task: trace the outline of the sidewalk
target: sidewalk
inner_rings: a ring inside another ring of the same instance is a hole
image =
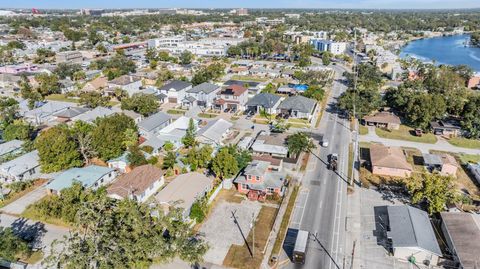
[[[379,137],[376,133],[369,128],[369,133],[366,135],[359,135],[359,142],[373,142],[380,143],[386,146],[407,147],[415,148],[419,149],[423,153],[429,153],[430,150],[444,151],[448,152],[469,154],[476,155],[480,154],[480,149],[463,148],[454,146],[450,144],[444,139],[440,139],[434,144],[407,141],[403,140],[399,140],[383,138]]]

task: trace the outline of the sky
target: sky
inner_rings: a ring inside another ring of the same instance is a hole
[[[480,8],[480,0],[240,0],[151,0],[49,0],[0,0],[0,7],[5,8],[68,8],[72,9],[85,8],[191,8],[233,8],[237,7],[254,8],[362,8],[385,9],[437,9]]]

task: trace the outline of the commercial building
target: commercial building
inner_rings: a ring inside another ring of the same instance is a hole
[[[166,37],[157,39],[153,39],[148,41],[148,48],[155,48],[159,50],[163,50],[175,55],[179,55],[185,51],[188,51],[197,56],[206,56],[204,57],[215,56],[219,57],[222,56],[226,56],[227,51],[230,46],[238,44],[245,40],[242,38],[207,38],[201,39],[197,41],[187,41],[185,37],[181,36],[175,36],[171,37]]]
[[[337,42],[329,40],[315,39],[314,39],[310,41],[316,50],[323,52],[323,51],[327,51],[335,55],[344,54],[347,49],[347,43],[345,42]]]

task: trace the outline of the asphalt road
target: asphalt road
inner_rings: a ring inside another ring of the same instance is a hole
[[[339,80],[344,70],[338,66],[333,66],[336,72],[336,78],[328,102],[328,106],[322,117],[319,128],[312,131],[312,138],[321,140],[322,133],[324,139],[328,139],[330,145],[326,148],[321,147],[318,156],[313,158],[314,168],[308,171],[302,182],[302,201],[296,201],[304,204],[296,209],[291,228],[306,230],[310,232],[310,238],[307,250],[305,265],[288,264],[287,268],[313,268],[318,269],[343,268],[345,248],[345,237],[346,193],[348,178],[348,155],[351,138],[350,125],[348,121],[340,116],[335,107],[336,99],[347,88]],[[338,169],[337,173],[327,169],[327,156],[332,153],[338,153],[339,157]]]

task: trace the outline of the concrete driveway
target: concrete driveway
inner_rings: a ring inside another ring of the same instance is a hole
[[[0,211],[8,214],[15,215],[19,215],[30,205],[38,201],[47,195],[45,185],[46,187],[46,183],[38,188],[24,195],[18,199],[4,207],[0,209]]]
[[[247,237],[250,231],[250,223],[252,219],[252,213],[256,218],[262,206],[259,202],[254,202],[245,200],[240,203],[232,203],[224,201],[220,202],[216,206],[205,223],[201,227],[200,232],[203,233],[210,247],[204,258],[205,261],[213,264],[222,265],[225,258],[232,244],[239,245],[243,245],[244,241],[242,234]]]

